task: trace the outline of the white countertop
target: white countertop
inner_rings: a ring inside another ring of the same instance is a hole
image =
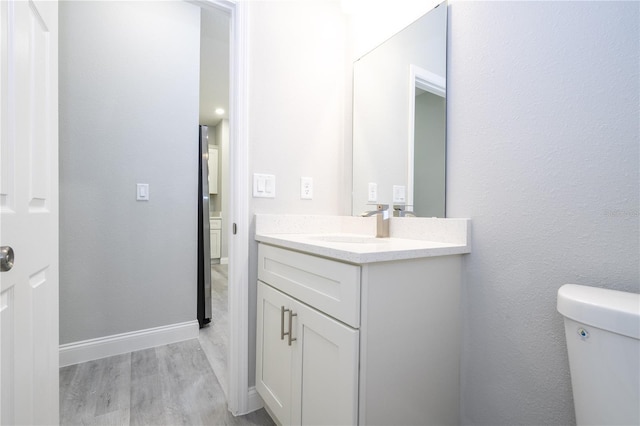
[[[467,247],[455,244],[418,240],[413,240],[397,238],[379,238],[377,242],[347,242],[329,241],[318,239],[329,235],[325,234],[256,234],[256,240],[265,243],[347,262],[361,264],[367,263],[418,258],[436,256],[461,254],[470,252]],[[359,238],[364,236],[353,234],[333,234],[336,238],[345,237]],[[376,240],[373,236],[371,240]]]
[[[448,255],[466,254],[470,252],[469,235],[469,219],[403,218],[391,218],[390,230],[391,238],[375,238],[375,218],[366,218],[331,216],[287,215],[267,215],[257,214],[256,219],[256,232],[255,239],[260,242],[347,262],[360,264]],[[345,232],[346,229],[356,229],[356,232]]]

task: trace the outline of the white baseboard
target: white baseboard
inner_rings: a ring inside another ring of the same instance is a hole
[[[248,389],[247,408],[247,413],[255,411],[263,407],[264,406],[263,401],[256,389],[254,385]]]
[[[191,339],[198,338],[199,330],[198,320],[124,333],[60,345],[59,350],[59,359],[60,367],[135,351]]]
[[[220,260],[220,264],[228,264],[229,262],[229,258],[227,257],[222,257]]]

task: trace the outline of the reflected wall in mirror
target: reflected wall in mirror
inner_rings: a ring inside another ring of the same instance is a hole
[[[382,203],[425,217],[445,217],[446,111],[446,52],[447,8],[446,1],[354,63],[353,100],[353,185],[352,214],[357,215],[372,208],[371,204]]]

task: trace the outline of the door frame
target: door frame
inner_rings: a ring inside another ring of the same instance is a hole
[[[416,89],[420,89],[441,97],[446,99],[446,78],[437,74],[422,68],[414,64],[410,64],[408,107],[409,114],[407,147],[408,156],[406,205],[414,208],[414,163],[415,127],[415,105]]]
[[[249,389],[249,346],[248,301],[249,215],[248,142],[248,35],[247,3],[228,0],[197,0],[189,1],[202,7],[214,8],[227,14],[230,18],[230,96],[229,129],[230,151],[229,156],[230,170],[229,195],[230,217],[233,225],[228,228],[229,254],[228,293],[229,335],[229,347],[227,363],[229,372],[228,408],[235,415],[242,415],[262,407],[263,403],[254,388]]]

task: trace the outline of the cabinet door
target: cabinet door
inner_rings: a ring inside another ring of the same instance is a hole
[[[216,259],[220,258],[220,247],[221,229],[210,229],[210,247],[211,259]]]
[[[311,425],[357,425],[358,384],[359,331],[347,326],[304,304],[297,302],[293,311],[298,315],[294,319],[294,339],[293,345],[296,353],[294,358],[292,420],[294,424]]]
[[[293,306],[294,302],[291,298],[263,283],[258,280],[257,293],[257,330],[256,353],[256,389],[280,424],[287,425],[292,424],[291,414],[292,384],[292,369],[294,352],[288,344],[288,338],[282,339],[281,307],[289,308]],[[284,321],[284,328],[288,330],[288,321]]]

